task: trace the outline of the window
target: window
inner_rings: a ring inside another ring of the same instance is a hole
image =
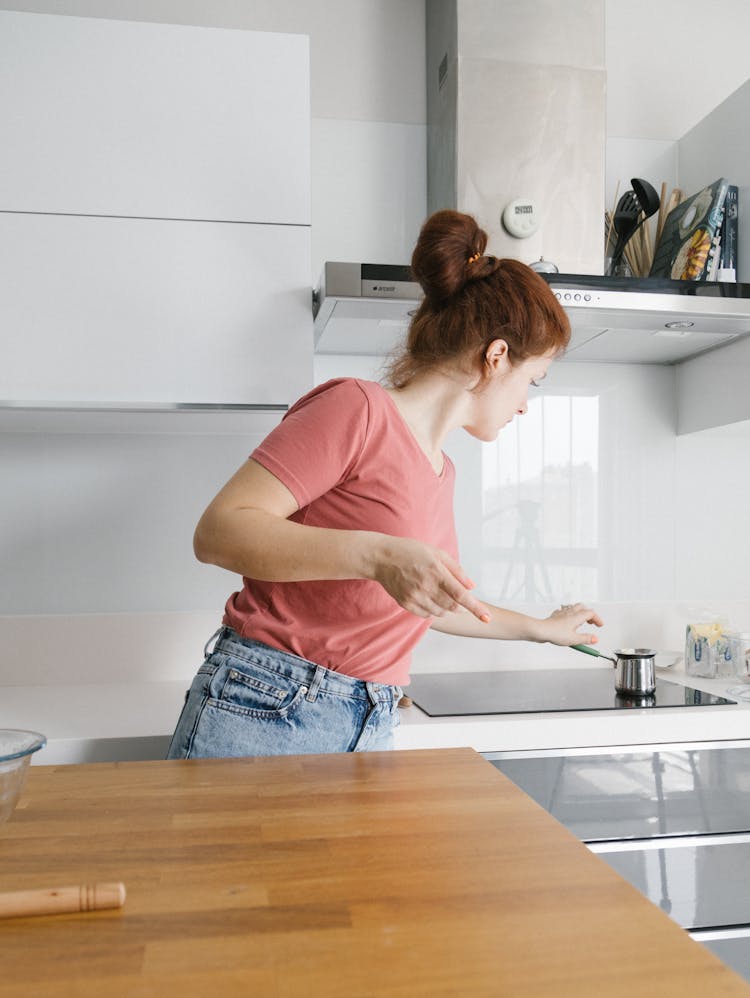
[[[589,600],[598,597],[598,484],[599,400],[597,396],[546,395],[530,399],[527,415],[517,419],[499,434],[497,441],[482,446],[482,590],[488,600],[498,602],[558,602],[576,599]]]

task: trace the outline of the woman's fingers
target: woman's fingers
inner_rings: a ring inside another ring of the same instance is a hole
[[[575,620],[575,626],[580,626],[585,623],[589,623],[598,626],[603,626],[603,620],[595,610],[580,602],[572,605],[564,605],[553,612],[552,616],[563,616],[571,618],[571,623]]]
[[[553,612],[548,619],[553,622],[550,634],[557,635],[550,638],[554,643],[565,645],[578,644],[594,645],[598,643],[598,637],[593,633],[579,632],[579,628],[585,625],[603,626],[604,622],[600,615],[593,609],[580,602],[575,604],[565,604]]]
[[[474,588],[474,584],[468,577],[460,565],[447,555],[444,555],[443,562],[452,577],[450,591],[456,604],[462,607],[474,615],[482,622],[487,623],[491,619],[487,606],[471,594],[470,590]]]
[[[467,592],[458,602],[460,606],[467,610],[483,623],[489,623],[491,619],[489,610],[487,606]]]
[[[579,644],[592,645],[597,644],[599,639],[597,635],[590,633],[585,633],[581,634],[575,634],[576,639],[575,643]]]
[[[460,606],[475,615],[480,621],[488,622],[490,618],[488,608],[469,592],[475,586],[461,566],[444,551],[411,539],[400,539],[390,538],[386,558],[376,577],[390,595],[405,609],[422,617],[439,616],[456,611]]]

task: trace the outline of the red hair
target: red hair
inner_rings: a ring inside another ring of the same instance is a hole
[[[484,376],[486,351],[493,340],[502,339],[507,343],[511,363],[518,363],[531,357],[564,350],[570,340],[570,325],[564,310],[542,277],[520,261],[483,255],[489,238],[472,216],[451,210],[441,210],[429,217],[422,227],[411,261],[411,272],[426,294],[411,322],[405,347],[391,362],[388,372],[392,387],[403,388],[418,374],[449,360],[468,360],[472,368]]]

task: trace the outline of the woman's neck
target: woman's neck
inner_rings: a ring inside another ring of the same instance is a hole
[[[442,466],[442,448],[446,437],[452,430],[465,424],[467,420],[470,397],[463,379],[440,372],[429,372],[417,377],[402,389],[386,389],[396,405],[415,438],[438,473]]]

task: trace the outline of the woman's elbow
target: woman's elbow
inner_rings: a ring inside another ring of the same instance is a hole
[[[206,524],[203,517],[199,522],[195,530],[193,537],[193,549],[196,559],[202,563],[214,563],[214,556],[213,547],[210,541],[211,533]]]

